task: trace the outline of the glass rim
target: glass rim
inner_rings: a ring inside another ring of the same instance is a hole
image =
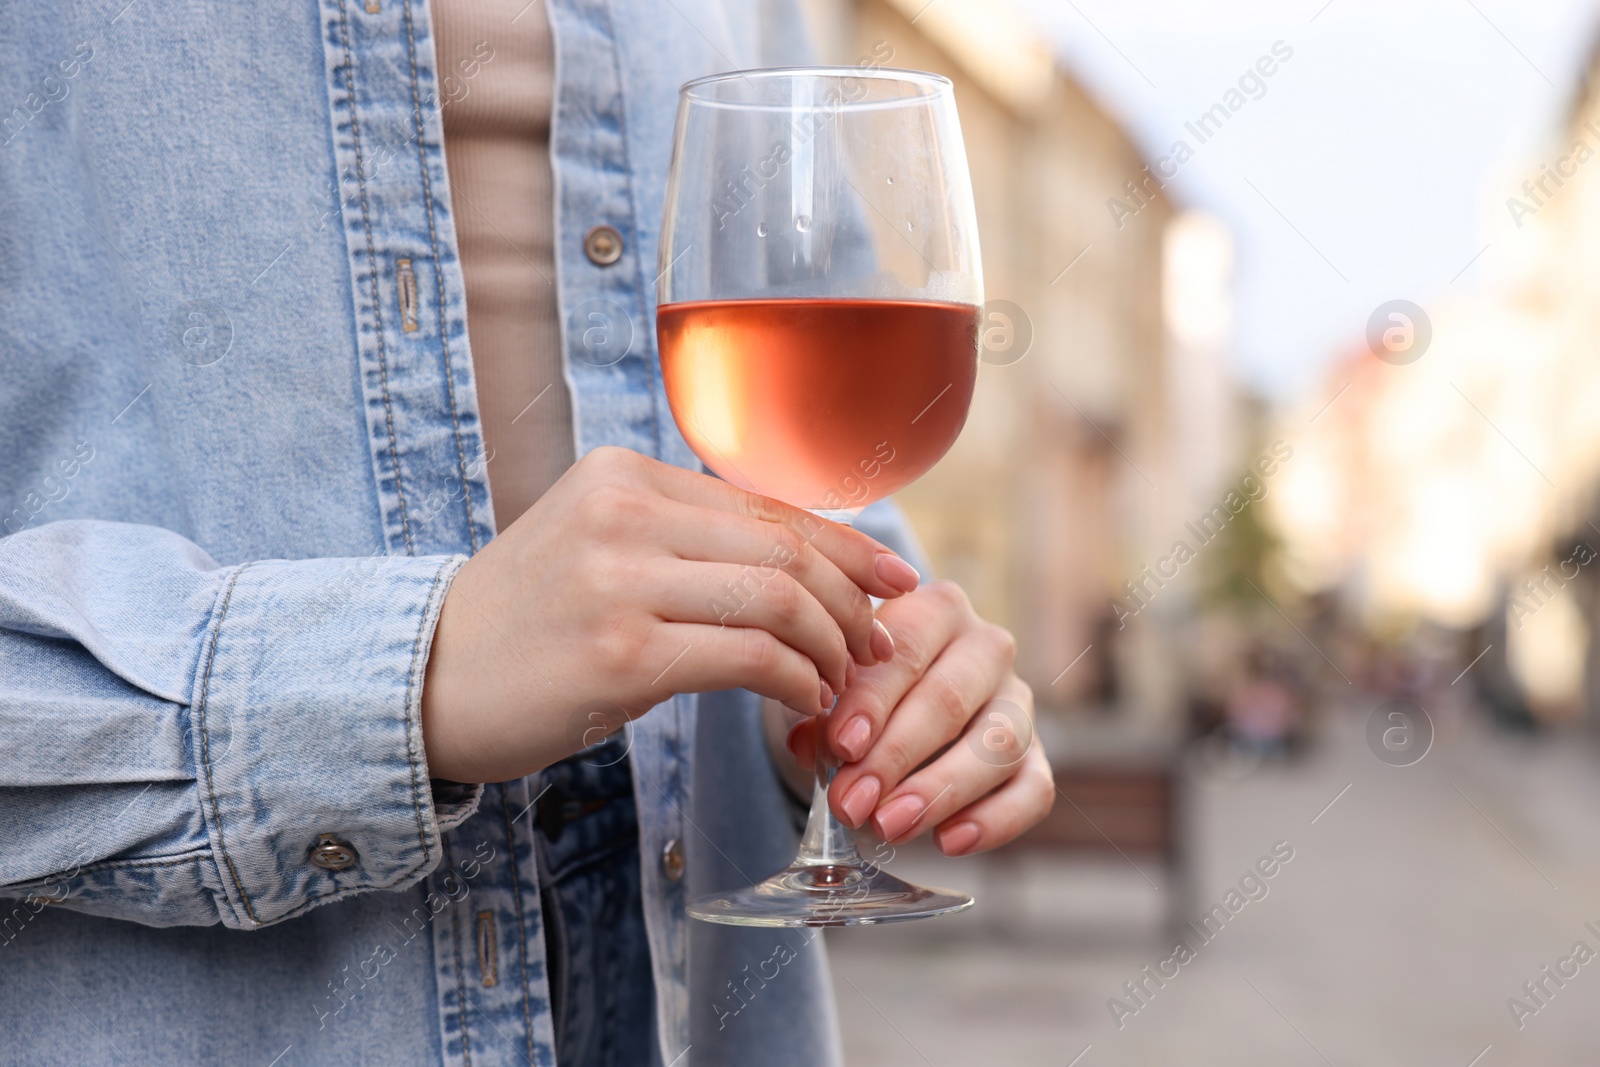
[[[954,89],[949,77],[932,72],[908,68],[833,66],[796,66],[732,70],[704,76],[683,83],[679,88],[680,100],[701,106],[752,111],[786,111],[824,109],[835,110],[848,108],[866,110],[922,104]],[[785,79],[809,78],[842,81],[853,79],[904,83],[916,86],[921,90],[916,95],[904,98],[854,101],[846,100],[822,101],[812,104],[742,102],[716,98],[700,91],[705,87],[739,81]]]

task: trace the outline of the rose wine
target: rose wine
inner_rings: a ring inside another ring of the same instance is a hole
[[[976,375],[979,308],[966,304],[844,299],[778,299],[682,302],[660,306],[656,323],[665,385],[676,422],[696,455],[722,478],[745,489],[810,509],[859,508],[916,480],[944,455],[964,425]]]

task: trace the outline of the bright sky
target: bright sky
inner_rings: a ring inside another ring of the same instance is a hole
[[[1562,151],[1554,146],[1599,22],[1593,3],[1570,0],[1018,0],[1058,43],[1064,62],[1109,109],[1123,117],[1152,160],[1164,155],[1180,136],[1196,151],[1168,188],[1180,203],[1218,213],[1234,228],[1238,245],[1235,362],[1246,384],[1274,398],[1289,399],[1312,389],[1328,359],[1361,338],[1369,314],[1384,301],[1405,297],[1426,307],[1444,295],[1465,295],[1489,282],[1494,266],[1494,238],[1510,226],[1503,185],[1516,185]],[[1185,129],[1280,40],[1294,51],[1252,99],[1203,145]]]

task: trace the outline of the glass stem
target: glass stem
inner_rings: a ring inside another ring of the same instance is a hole
[[[863,867],[863,861],[848,830],[833,816],[827,798],[828,788],[838,767],[829,753],[826,757],[819,751],[817,762],[813,796],[806,828],[800,843],[795,865],[805,867],[826,866]]]
[[[827,798],[828,790],[839,765],[838,759],[825,739],[825,730],[818,730],[818,738],[813,795],[806,828],[801,840],[795,864],[799,867],[835,866],[862,869],[865,865],[848,830],[833,816]],[[813,509],[813,513],[824,519],[850,527],[855,517],[855,509]],[[825,726],[825,718],[818,726]]]

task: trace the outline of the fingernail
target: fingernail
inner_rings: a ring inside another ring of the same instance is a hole
[[[874,818],[880,836],[886,841],[894,841],[909,830],[927,806],[922,798],[915,794],[906,794],[890,802],[877,812]]]
[[[821,706],[824,712],[832,708],[835,698],[832,690],[825,679],[819,681]]]
[[[871,732],[870,721],[866,715],[856,715],[839,732],[837,747],[849,761],[857,761],[864,755]]]
[[[877,662],[884,662],[894,657],[895,647],[894,640],[885,626],[880,620],[874,618],[869,642],[869,646]]]
[[[938,835],[938,843],[941,850],[948,856],[957,856],[965,853],[976,845],[981,834],[981,828],[975,822],[965,821],[947,829]]]
[[[789,730],[786,740],[786,746],[792,755],[798,760],[802,757],[799,750],[798,743],[803,723],[799,723]]]
[[[846,689],[850,688],[853,684],[856,676],[856,667],[853,659],[847,661],[845,684]]]
[[[848,826],[853,829],[859,827],[864,821],[879,797],[881,786],[877,778],[872,775],[865,775],[854,784],[846,794],[840,805]]]
[[[879,578],[898,591],[906,593],[916,589],[920,581],[920,575],[912,566],[899,557],[891,553],[880,553],[876,558],[875,569]]]

